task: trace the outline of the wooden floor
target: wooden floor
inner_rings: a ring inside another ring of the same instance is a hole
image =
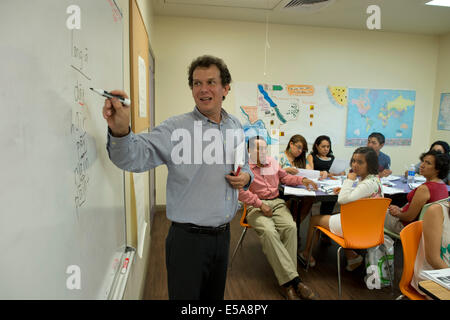
[[[283,300],[276,278],[263,252],[260,243],[254,230],[249,229],[244,239],[243,245],[238,251],[232,265],[228,272],[225,294],[225,300]],[[151,240],[148,271],[143,299],[158,300],[168,300],[167,281],[167,276],[165,264],[165,240],[170,224],[166,217],[165,212],[156,212],[154,218],[151,228]],[[307,272],[299,262],[298,267],[299,274],[302,280],[318,293],[320,299],[331,300],[339,299],[338,294],[336,256],[337,244],[325,245],[321,243],[314,248],[314,256],[318,264]],[[398,288],[398,283],[401,277],[402,267],[402,252],[401,243],[397,241],[395,247],[395,285],[393,294],[390,287],[377,290],[369,290],[364,283],[365,270],[362,266],[353,272],[349,272],[342,268],[342,299],[351,300],[392,300],[401,294]],[[243,229],[238,222],[242,212],[238,211],[231,224],[230,258],[239,239]],[[304,240],[309,223],[308,218],[301,224],[300,233]],[[341,257],[341,266],[345,266],[345,259]],[[304,241],[299,245],[303,249]]]

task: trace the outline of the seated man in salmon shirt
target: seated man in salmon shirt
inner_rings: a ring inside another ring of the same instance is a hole
[[[278,198],[279,194],[278,187],[279,183],[294,186],[303,184],[309,188],[317,189],[317,185],[312,181],[306,178],[287,174],[273,157],[267,156],[267,142],[261,137],[257,136],[249,139],[248,145],[249,155],[249,165],[254,175],[254,180],[247,191],[239,190],[239,200],[247,204],[247,221],[252,228],[254,228],[262,244],[263,250],[269,262],[282,289],[284,297],[289,300],[310,299],[316,299],[316,294],[300,280],[297,270],[297,235],[296,224],[293,220],[292,216],[283,199]]]

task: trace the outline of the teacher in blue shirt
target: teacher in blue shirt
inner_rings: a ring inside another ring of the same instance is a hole
[[[167,119],[149,133],[134,134],[130,129],[130,108],[123,105],[115,98],[105,100],[103,115],[108,124],[108,137],[107,148],[111,161],[123,170],[138,172],[149,170],[164,163],[168,168],[167,189],[167,217],[172,223],[166,241],[166,264],[168,279],[169,299],[202,299],[223,300],[228,262],[230,237],[229,224],[238,209],[238,189],[248,189],[253,177],[248,165],[248,154],[242,151],[242,167],[237,177],[231,173],[235,171],[236,151],[245,141],[241,124],[238,119],[226,112],[221,106],[230,89],[231,76],[227,67],[221,59],[211,56],[201,56],[191,63],[188,73],[189,83],[195,103],[193,111]],[[128,98],[125,92],[117,90],[110,93]]]

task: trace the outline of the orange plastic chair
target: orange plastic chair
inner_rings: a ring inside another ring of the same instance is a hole
[[[340,263],[340,253],[342,249],[366,249],[384,244],[384,223],[386,212],[391,201],[389,198],[373,198],[369,199],[362,199],[341,205],[341,222],[343,233],[343,238],[334,234],[329,230],[319,226],[315,227],[314,238],[316,230],[319,230],[334,241],[339,245],[337,252],[338,283],[339,297],[341,297],[342,290],[341,286]],[[306,272],[309,267],[309,262],[312,252],[313,246],[311,246],[307,262]],[[392,273],[388,263],[389,275],[393,291],[393,280]]]
[[[402,276],[399,285],[400,290],[404,294],[397,298],[397,300],[401,299],[403,295],[407,296],[410,300],[426,300],[426,297],[418,293],[416,289],[410,284],[414,274],[415,261],[420,241],[422,235],[423,221],[417,221],[407,225],[404,229],[401,230],[400,235],[403,251],[403,267]]]
[[[240,223],[241,226],[244,227],[243,231],[239,240],[234,251],[230,262],[229,267],[231,269],[233,261],[239,247],[242,245],[243,241],[244,238],[248,228],[252,228],[251,227],[247,222],[246,218],[247,212],[247,208],[245,202],[244,204],[243,211],[241,216]]]

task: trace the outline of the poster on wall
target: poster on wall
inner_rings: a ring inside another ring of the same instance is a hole
[[[380,132],[385,136],[386,140],[385,145],[411,145],[414,117],[416,92],[412,90],[371,89],[348,88],[348,103],[347,124],[345,146],[365,146],[367,143],[367,137],[373,132]]]
[[[269,145],[278,146],[280,151],[284,150],[291,136],[298,134],[303,135],[307,141],[310,148],[318,135],[330,135],[333,144],[344,144],[344,132],[342,128],[345,122],[347,99],[347,88],[334,86],[319,86],[303,84],[261,83],[238,82],[234,85],[236,114],[243,125],[246,138],[257,135],[264,136]]]
[[[450,93],[442,93],[441,96],[440,102],[440,106],[438,120],[438,130],[446,130],[450,131]]]

